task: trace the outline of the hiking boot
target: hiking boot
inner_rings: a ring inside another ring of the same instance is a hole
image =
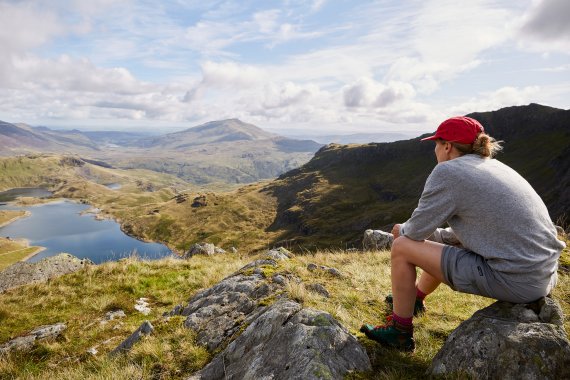
[[[424,301],[417,298],[416,299],[414,304],[414,308],[413,315],[416,316],[423,314],[426,310],[425,303]],[[385,301],[389,306],[392,311],[393,309],[393,298],[392,294],[388,294],[385,299]]]
[[[360,329],[368,338],[376,341],[382,345],[388,347],[395,348],[401,351],[413,352],[415,348],[415,342],[413,338],[413,326],[404,326],[399,324],[392,320],[391,316],[388,316],[386,325],[374,326],[367,324],[362,325]]]

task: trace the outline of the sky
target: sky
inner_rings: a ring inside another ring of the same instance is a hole
[[[192,127],[208,121],[235,118],[281,134],[317,134],[371,132],[430,132],[446,117],[534,103],[570,109],[570,0],[455,1],[451,0],[394,1],[318,0],[253,0],[231,1],[177,0],[165,1],[143,0],[0,0],[0,120],[59,128],[77,128],[86,130],[169,131]]]

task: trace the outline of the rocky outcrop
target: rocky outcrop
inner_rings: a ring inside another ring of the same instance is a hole
[[[434,358],[429,372],[434,375],[467,374],[477,379],[570,379],[570,344],[563,326],[563,314],[558,304],[552,298],[544,298],[532,304],[513,304],[498,301],[490,306],[475,313],[472,317],[461,324],[448,338],[442,348]]]
[[[353,336],[328,313],[316,310],[306,309],[300,304],[288,298],[285,287],[288,281],[299,280],[286,273],[280,273],[277,261],[272,259],[263,259],[252,262],[216,285],[195,295],[185,307],[178,306],[165,316],[180,314],[186,316],[185,326],[197,332],[196,340],[211,352],[219,352],[206,367],[192,375],[189,379],[256,379],[261,378],[284,379],[296,378],[303,379],[342,379],[350,370],[365,371],[372,367],[364,349]]]
[[[213,244],[209,243],[197,243],[192,245],[188,251],[184,254],[183,258],[190,258],[196,255],[203,255],[210,256],[216,254],[221,254],[226,252],[224,249],[217,247]]]
[[[288,250],[282,247],[278,247],[280,248],[271,249],[271,250],[267,252],[266,256],[271,259],[276,260],[287,260],[293,257],[293,254]]]
[[[198,379],[342,379],[351,370],[367,370],[371,368],[370,362],[363,348],[353,336],[329,314],[321,311],[306,309],[296,302],[285,298],[276,302],[255,319],[239,337],[232,342],[203,369],[189,378],[193,380]]]
[[[58,324],[41,326],[33,330],[29,333],[27,335],[15,338],[0,346],[0,354],[5,354],[14,351],[30,350],[38,340],[56,339],[67,327],[64,323],[56,323]]]
[[[46,258],[36,263],[20,262],[14,264],[0,272],[0,293],[15,287],[35,283],[46,282],[48,279],[74,272],[83,268],[84,266],[94,264],[90,259],[80,259],[69,254],[62,254]]]
[[[393,242],[394,238],[392,234],[381,230],[377,230],[368,229],[364,233],[362,244],[364,250],[381,250],[390,249]]]

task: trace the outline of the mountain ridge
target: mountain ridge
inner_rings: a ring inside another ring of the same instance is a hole
[[[58,131],[43,127],[35,128],[7,123],[0,124],[0,155],[8,155],[38,152],[76,154],[87,159],[103,162],[118,168],[142,168],[175,175],[194,184],[223,183],[230,185],[237,183],[249,183],[265,179],[274,178],[283,173],[308,161],[322,145],[311,140],[299,140],[277,135],[266,131],[252,124],[245,123],[236,118],[209,122],[186,130],[157,136],[148,137],[116,131],[104,132]]]

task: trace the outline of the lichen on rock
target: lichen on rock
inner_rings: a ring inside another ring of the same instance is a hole
[[[449,336],[441,350],[436,355],[429,370],[432,375],[465,373],[477,379],[553,379],[570,378],[570,343],[563,326],[563,314],[558,304],[552,299],[547,297],[530,304],[514,304],[498,301],[486,308],[478,311],[472,317],[465,321]]]

